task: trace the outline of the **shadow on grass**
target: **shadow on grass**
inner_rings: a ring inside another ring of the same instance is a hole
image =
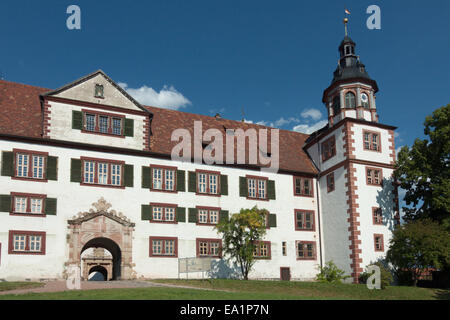
[[[434,298],[440,300],[450,300],[450,290],[438,289],[440,290],[436,290],[435,293]]]

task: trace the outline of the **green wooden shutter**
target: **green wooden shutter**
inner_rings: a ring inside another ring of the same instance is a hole
[[[1,175],[4,176],[14,176],[14,153],[12,152],[2,152],[2,158]]]
[[[275,192],[275,181],[273,180],[268,180],[267,185],[267,193],[268,199],[274,200],[276,199]]]
[[[47,177],[48,180],[57,180],[57,157],[48,156],[47,159],[46,177]]]
[[[125,122],[124,131],[124,135],[127,136],[133,137],[134,133],[134,120],[132,119],[127,119],[126,117]]]
[[[141,220],[152,220],[152,207],[149,205],[141,205]]]
[[[277,227],[277,225],[276,214],[269,214],[268,223],[269,223],[269,227]]]
[[[133,187],[134,183],[134,166],[125,164],[124,167],[124,186],[127,187]]]
[[[196,178],[196,172],[190,171],[188,173],[188,192],[195,192],[197,191]]]
[[[186,191],[185,184],[185,171],[183,170],[177,170],[177,179],[176,184],[177,182],[177,186],[176,190],[179,191],[183,192]]]
[[[82,161],[79,159],[71,159],[71,174],[70,181],[73,182],[81,182],[82,180],[81,169]]]
[[[45,214],[48,215],[56,215],[57,213],[57,199],[55,198],[46,198],[45,201]]]
[[[248,190],[247,181],[246,177],[239,177],[239,191],[240,197],[247,197],[248,195]]]
[[[228,195],[228,179],[227,175],[220,175],[220,194],[223,195]]]
[[[194,208],[189,208],[189,214],[188,212],[189,217],[188,218],[188,222],[192,223],[196,223],[197,221],[197,219],[198,209]]]
[[[12,210],[12,200],[10,195],[0,195],[0,212],[11,212]]]
[[[83,126],[83,115],[81,111],[77,111],[73,110],[72,113],[72,129],[81,130]]]
[[[176,209],[176,213],[177,221],[180,222],[186,222],[186,208],[182,207],[177,207]]]
[[[221,221],[225,221],[229,219],[229,211],[227,210],[220,210],[219,217],[219,219],[220,223]]]
[[[142,169],[142,188],[151,188],[151,169],[152,168],[143,166]]]

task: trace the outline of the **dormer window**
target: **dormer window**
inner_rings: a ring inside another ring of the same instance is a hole
[[[104,89],[103,85],[97,84],[95,86],[95,97],[98,98],[104,98]]]

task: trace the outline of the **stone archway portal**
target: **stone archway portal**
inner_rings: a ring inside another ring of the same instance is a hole
[[[72,265],[81,266],[81,253],[85,245],[91,240],[97,238],[106,238],[111,240],[117,244],[121,253],[120,268],[117,279],[134,279],[136,276],[133,270],[132,253],[132,234],[135,224],[125,217],[120,212],[118,213],[114,210],[109,210],[111,206],[103,197],[91,205],[96,209],[90,209],[89,212],[81,212],[71,220],[68,220],[69,236],[68,240],[69,246],[69,259],[66,265]]]

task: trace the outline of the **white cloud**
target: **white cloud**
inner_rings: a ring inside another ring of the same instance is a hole
[[[138,88],[129,88],[127,83],[118,83],[124,90],[140,103],[146,105],[160,107],[162,108],[178,110],[192,104],[192,103],[172,86],[165,86],[158,92],[152,88],[145,85]]]
[[[302,112],[301,115],[303,118],[307,118],[309,117],[316,121],[320,119],[322,116],[322,114],[320,110],[312,108],[308,109],[307,109]]]
[[[296,131],[301,133],[310,134],[324,127],[328,122],[327,120],[321,120],[311,125],[307,124],[301,124],[296,126],[291,130]]]
[[[281,118],[275,121],[274,124],[275,127],[280,127],[287,124],[294,122],[294,123],[298,123],[301,121],[298,119],[293,117],[287,118],[289,119],[284,119],[282,116]]]

